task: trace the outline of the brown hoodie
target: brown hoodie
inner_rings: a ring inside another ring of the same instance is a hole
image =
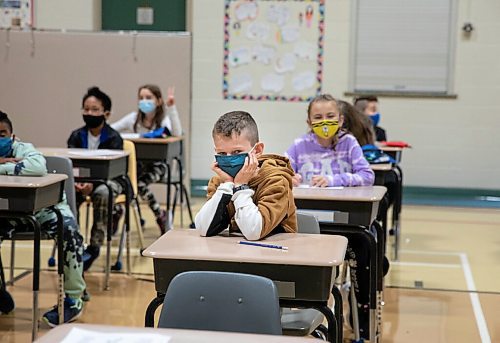
[[[277,228],[286,232],[297,232],[297,226],[296,209],[293,196],[292,187],[292,178],[294,172],[287,157],[273,154],[260,155],[258,159],[260,169],[257,176],[253,178],[249,181],[249,186],[255,192],[252,198],[262,216],[262,228],[260,238],[266,237]],[[220,184],[220,178],[215,176],[209,181],[207,192],[207,199],[211,198]],[[239,231],[236,222],[234,218],[235,210],[232,200],[228,205],[228,211],[231,218],[230,231]]]

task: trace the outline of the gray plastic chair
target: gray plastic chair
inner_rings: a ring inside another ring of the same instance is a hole
[[[46,165],[48,173],[53,173],[64,174],[68,176],[68,178],[65,182],[65,192],[66,200],[76,220],[78,217],[78,212],[76,208],[76,203],[73,170],[73,165],[71,159],[66,157],[54,156],[46,156]],[[49,267],[55,266],[56,262],[54,258],[57,244],[54,242],[53,248],[50,256],[48,262]]]
[[[68,158],[64,157],[52,156],[45,156],[48,173],[66,174],[69,178],[65,182],[65,189],[66,199],[71,210],[76,219],[78,214],[76,208],[75,192],[73,172],[73,166],[72,161]]]
[[[327,333],[324,326],[322,324],[324,317],[320,312],[314,309],[300,309],[282,308],[281,324],[282,324],[283,335],[296,336],[306,336],[312,334],[316,337],[325,338]],[[320,227],[316,218],[311,215],[298,212],[297,211],[298,233],[315,234],[320,234]]]
[[[168,287],[158,325],[159,328],[172,328],[236,332],[278,335],[282,334],[278,293],[276,286],[270,279],[259,276],[237,273],[202,271],[183,272],[174,278]]]

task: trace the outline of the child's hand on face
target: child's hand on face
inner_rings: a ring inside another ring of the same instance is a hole
[[[234,178],[234,182],[236,186],[244,184],[248,184],[248,183],[253,177],[257,176],[259,170],[257,157],[252,151],[245,159],[245,163],[242,168]]]
[[[298,187],[301,183],[302,182],[302,178],[301,174],[296,174],[292,176],[292,184],[294,187]]]
[[[312,177],[311,182],[311,186],[316,187],[324,187],[328,186],[328,181],[326,177],[321,175],[316,175]]]
[[[220,168],[218,166],[217,162],[214,161],[211,168],[219,177],[221,179],[221,183],[228,182],[233,182],[233,178],[230,175],[225,172]]]
[[[175,90],[175,87],[168,87],[167,92],[167,98],[165,102],[165,104],[169,107],[174,105],[175,103],[175,98],[174,94]]]
[[[8,158],[4,157],[0,157],[0,164],[11,163],[16,163],[20,161],[22,160],[19,158],[14,158],[12,157]]]

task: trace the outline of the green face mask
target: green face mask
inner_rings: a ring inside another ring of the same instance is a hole
[[[318,137],[328,139],[328,138],[332,138],[338,132],[339,126],[338,120],[323,120],[316,122],[312,123],[312,129],[313,131]]]

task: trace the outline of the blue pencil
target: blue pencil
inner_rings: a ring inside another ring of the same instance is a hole
[[[238,241],[237,243],[239,244],[255,246],[262,247],[271,248],[275,249],[288,250],[288,247],[284,246],[269,244],[261,243],[246,241]]]

